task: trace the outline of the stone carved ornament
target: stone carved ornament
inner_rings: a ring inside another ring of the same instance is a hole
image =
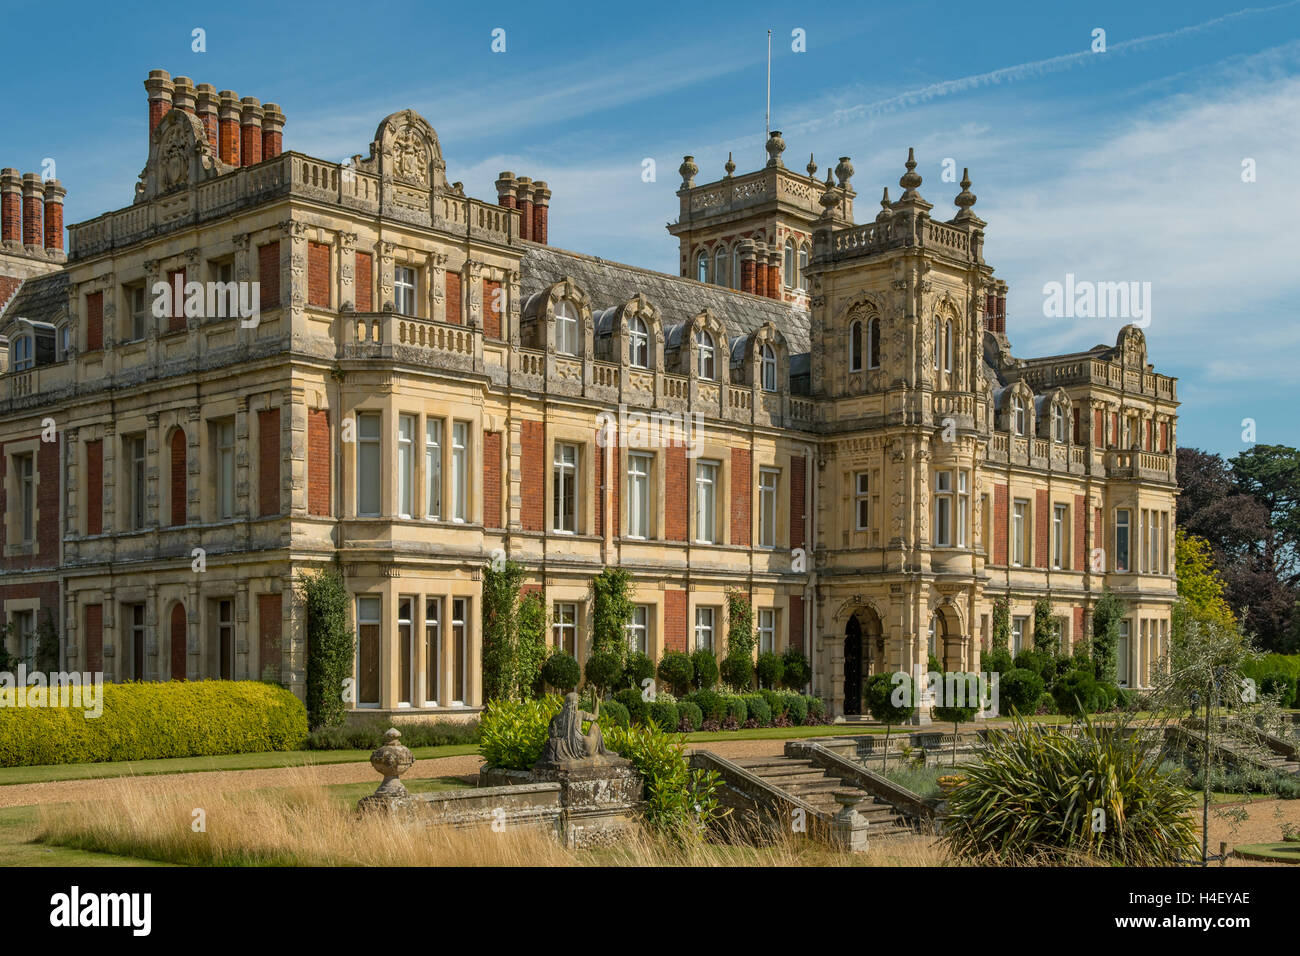
[[[183,187],[195,185],[229,171],[234,168],[220,162],[207,142],[202,123],[195,116],[178,109],[173,109],[164,116],[150,137],[150,154],[137,186],[135,202],[145,202]]]

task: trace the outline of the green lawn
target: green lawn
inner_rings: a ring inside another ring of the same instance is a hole
[[[83,851],[78,849],[27,842],[29,827],[37,820],[38,808],[33,805],[0,809],[0,867],[107,867],[130,866],[164,866],[168,864],[124,856]]]

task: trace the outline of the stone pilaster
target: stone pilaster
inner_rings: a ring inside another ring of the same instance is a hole
[[[159,638],[158,615],[158,588],[156,584],[150,583],[147,588],[145,606],[145,631],[144,646],[145,658],[141,671],[146,680],[159,680],[162,673],[159,659],[161,642]]]
[[[234,679],[239,680],[253,679],[250,668],[249,609],[249,585],[247,580],[241,580],[236,589],[235,598],[235,654]]]
[[[307,515],[308,476],[307,471],[308,415],[306,392],[302,386],[292,386],[282,392],[281,417],[281,459],[284,465],[281,477],[281,510],[295,516]],[[288,508],[284,507],[287,500]]]
[[[196,405],[188,407],[185,431],[187,447],[186,452],[186,506],[187,524],[194,525],[202,522],[200,478],[202,472],[201,455],[201,407]]]
[[[159,415],[156,411],[146,415],[147,428],[145,433],[146,451],[146,507],[145,526],[155,529],[161,525],[159,483],[160,468]]]

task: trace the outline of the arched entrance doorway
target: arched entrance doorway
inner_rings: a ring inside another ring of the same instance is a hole
[[[844,647],[844,715],[849,716],[861,715],[862,710],[861,706],[862,694],[862,637],[861,626],[855,614],[847,623]]]

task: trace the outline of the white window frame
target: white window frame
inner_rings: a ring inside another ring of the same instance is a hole
[[[552,532],[559,534],[576,534],[578,527],[577,513],[580,507],[578,487],[578,478],[581,455],[580,447],[574,443],[556,441],[553,450],[552,491]]]
[[[711,607],[697,606],[695,610],[694,645],[694,650],[705,649],[715,653],[715,640],[716,636],[715,625],[716,619],[715,608]]]
[[[719,476],[721,471],[719,463],[710,461],[697,461],[695,481],[696,505],[696,543],[713,545],[718,543],[717,514]]]
[[[854,518],[856,531],[868,531],[870,527],[870,481],[869,472],[864,471],[854,473]]]
[[[23,334],[15,338],[13,344],[13,371],[22,371],[34,367],[34,336],[30,334]]]
[[[429,417],[426,421],[425,439],[425,518],[438,520],[442,519],[443,488],[442,459],[443,429],[443,420]]]
[[[415,268],[408,266],[395,266],[394,271],[394,309],[399,314],[409,316],[418,316],[419,273]]]
[[[632,367],[645,369],[649,367],[649,333],[645,322],[638,316],[632,316],[628,323],[629,355],[629,363]]]
[[[466,523],[469,519],[469,421],[455,421],[452,427],[452,520],[457,523]]]
[[[1026,409],[1026,404],[1021,396],[1017,394],[1013,396],[1012,400],[1013,404],[1013,427],[1014,433],[1018,436],[1023,436],[1027,435],[1028,427],[1028,417]]]
[[[1063,444],[1066,440],[1065,417],[1064,410],[1058,402],[1052,405],[1052,426],[1053,438],[1056,443]]]
[[[438,706],[441,693],[440,684],[443,672],[442,651],[442,614],[443,598],[439,596],[426,596],[424,600],[424,632],[425,666],[420,679],[423,683],[424,703],[426,707]]]
[[[1017,499],[1013,501],[1012,516],[1012,552],[1011,561],[1013,567],[1026,567],[1026,537],[1028,530],[1028,518],[1029,502],[1024,499]]]
[[[651,524],[650,491],[653,472],[653,454],[630,453],[628,457],[628,531],[627,538],[646,539],[650,538]]]
[[[786,288],[795,288],[797,281],[795,263],[795,245],[793,239],[788,238],[784,246],[783,267],[783,283]]]
[[[954,506],[953,497],[954,493],[951,470],[935,471],[934,498],[934,536],[933,543],[935,547],[948,548],[953,546],[953,518]]]
[[[577,633],[577,604],[572,602],[558,602],[553,603],[552,616],[552,632],[554,647],[571,654],[576,660],[578,656]]]
[[[698,329],[694,336],[694,341],[696,353],[696,369],[697,377],[702,380],[715,381],[716,353],[716,347],[711,334],[706,329]]]
[[[567,300],[559,300],[554,307],[556,353],[568,356],[578,356],[581,352],[579,340],[579,316],[576,307]]]
[[[772,468],[761,468],[759,475],[759,525],[758,546],[764,548],[776,548],[777,509],[778,507],[780,470]]]
[[[777,362],[774,350],[770,344],[763,343],[761,353],[761,387],[764,391],[773,392],[777,391]]]
[[[956,539],[956,547],[963,548],[968,547],[968,530],[970,511],[969,472],[960,469],[957,473],[957,488]]]
[[[397,647],[398,697],[397,706],[401,708],[413,708],[416,697],[416,684],[418,677],[415,668],[415,663],[418,657],[415,644],[414,615],[415,602],[419,599],[412,595],[399,595],[397,601]],[[402,681],[401,666],[401,656],[404,648],[408,656],[408,677],[406,681]]]
[[[1067,551],[1066,538],[1068,531],[1068,506],[1060,503],[1053,505],[1053,522],[1052,565],[1054,569],[1061,570],[1066,568]]]
[[[696,262],[696,280],[706,284],[709,280],[709,260],[707,251],[701,250],[697,253]]]
[[[377,412],[357,412],[356,417],[356,439],[357,451],[356,474],[356,491],[357,513],[358,517],[379,517],[382,511],[382,415]]]
[[[757,615],[758,625],[758,653],[775,653],[776,647],[776,608],[760,608]]]
[[[1013,656],[1021,651],[1026,649],[1025,644],[1025,633],[1029,619],[1027,616],[1015,616],[1011,618],[1011,638],[1012,652]]]
[[[650,605],[633,605],[631,618],[625,627],[625,634],[630,651],[649,654],[649,637]]]
[[[415,466],[414,441],[416,422],[416,415],[402,414],[398,416],[397,451],[398,493],[398,517],[410,519],[414,512]]]

